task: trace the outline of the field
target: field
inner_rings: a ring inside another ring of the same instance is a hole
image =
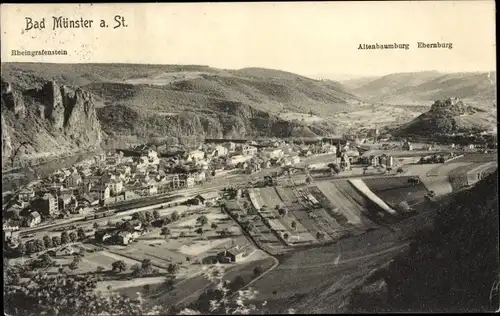
[[[160,229],[154,229],[151,233],[137,238],[137,241],[126,247],[118,246],[109,246],[110,251],[140,261],[147,258],[152,260],[153,265],[164,268],[167,268],[170,263],[177,263],[180,267],[179,275],[189,275],[196,272],[197,269],[190,264],[193,262],[211,262],[211,260],[217,253],[233,244],[246,244],[247,240],[242,234],[239,228],[227,215],[220,213],[220,210],[213,208],[201,212],[168,225],[171,234],[167,237],[160,235]],[[206,216],[209,223],[203,226],[203,236],[196,232],[200,226],[196,224],[196,218],[202,215]],[[230,237],[221,237],[216,232],[226,228],[232,233]],[[217,229],[210,228],[212,223],[217,224]],[[181,233],[185,236],[180,237]]]
[[[94,252],[95,247],[84,245],[74,244],[76,245],[62,247],[59,249],[66,249],[70,250],[69,252],[63,251],[57,251],[55,256],[51,257],[57,264],[45,271],[48,273],[57,273],[59,268],[62,267],[69,271],[68,265],[73,261],[74,255],[70,252],[79,253],[81,249],[85,249],[86,251],[76,270],[73,270],[74,273],[84,273],[95,272],[99,266],[104,268],[103,272],[111,271],[113,262],[120,260],[124,261],[127,266],[129,267],[135,264],[140,264],[140,261],[118,255],[109,251],[101,251],[95,250]],[[21,262],[28,258],[17,258],[13,261]],[[166,271],[160,268],[160,272],[164,272]],[[88,251],[91,248],[93,252]]]
[[[315,241],[314,237],[310,234],[289,210],[286,215],[281,216],[276,208],[277,206],[287,208],[286,204],[281,199],[274,188],[258,188],[250,190],[249,194],[254,198],[251,198],[254,208],[258,209],[260,214],[269,221],[270,228],[274,229],[278,233],[283,237],[285,233],[290,237],[286,241],[287,244],[293,245],[313,242]],[[296,227],[292,228],[293,222],[295,223]],[[261,206],[267,206],[264,208]]]
[[[125,286],[116,281],[113,285],[114,292],[115,291],[133,298],[139,293],[153,303],[161,305],[167,308],[176,305],[186,305],[196,300],[203,291],[207,289],[213,284],[203,274],[203,267],[198,267],[199,273],[191,278],[178,278],[172,291],[167,290],[164,282],[164,278],[146,278],[138,279],[135,285],[131,286]],[[272,267],[275,262],[273,258],[261,251],[257,250],[248,256],[245,260],[235,264],[221,265],[225,271],[224,279],[231,281],[240,276],[244,279],[246,284],[256,277],[253,273],[253,268],[258,267],[263,271],[265,271]],[[149,284],[148,289],[143,288],[145,284]]]
[[[160,295],[152,295],[153,301],[158,304],[167,307],[174,305],[180,306],[184,306],[196,301],[203,292],[213,286],[215,285],[208,280],[205,276],[201,274],[190,279],[180,280],[173,291],[164,293]],[[264,271],[268,270],[274,263],[274,259],[268,256],[264,253],[260,251],[257,251],[246,260],[238,264],[228,265],[223,265],[225,271],[224,280],[233,281],[237,276],[241,276],[247,285],[254,277],[253,272],[254,267],[260,267]]]
[[[316,312],[315,308],[326,304],[319,304],[320,296],[327,293],[345,293],[365,276],[376,266],[389,260],[405,246],[393,241],[398,238],[385,228],[381,228],[358,236],[339,240],[335,245],[324,246],[312,249],[302,250],[287,255],[280,260],[280,265],[263,278],[254,284],[255,289],[259,291],[256,303],[267,301],[267,309],[265,313],[286,313],[286,309],[292,307],[297,309],[297,313],[309,314]],[[316,302],[305,302],[301,300],[306,296]],[[299,310],[303,303],[311,303],[303,310]],[[329,298],[321,297],[321,299],[329,300]]]
[[[365,179],[363,180],[370,190],[393,208],[396,208],[399,203],[406,201],[410,206],[424,201],[428,191],[424,184],[421,181],[417,184],[412,184],[407,181],[412,177],[395,177],[373,178]]]
[[[466,163],[464,162],[473,163],[471,162],[478,163],[484,163],[492,161],[497,161],[497,153],[495,152],[494,152],[486,154],[482,153],[476,153],[466,154],[462,157],[453,160],[454,163]]]
[[[242,222],[249,221],[253,221],[254,225],[254,229],[250,233],[256,242],[262,247],[271,253],[278,253],[285,245],[281,241],[262,221],[258,215],[247,215],[247,213],[244,209],[242,205],[245,201],[237,201],[233,200],[226,203],[227,210],[234,216],[238,216],[238,221]],[[257,216],[260,220],[254,220]]]
[[[473,163],[469,162],[457,162],[456,160],[452,160],[454,161],[448,163],[442,164],[437,164],[434,168],[427,172],[426,176],[447,176],[456,169],[459,170]]]
[[[333,181],[318,182],[317,189],[310,189],[311,192],[317,199],[322,201],[323,206],[339,224],[353,233],[357,234],[366,230],[366,229],[379,227],[370,219],[380,215],[382,211],[373,203],[368,199],[360,194],[347,180],[331,180]],[[330,205],[325,205],[326,202]],[[323,195],[326,199],[322,198]]]
[[[290,236],[290,242],[297,241],[294,243],[303,243],[314,242],[315,239],[305,228],[297,219],[292,212],[288,211],[287,215],[281,217],[275,207],[277,205],[284,206],[288,209],[287,204],[288,200],[282,200],[278,194],[275,188],[268,187],[260,189],[260,194],[263,199],[264,203],[269,206],[269,215],[273,217],[277,217],[281,222]],[[292,222],[295,222],[296,228],[292,228]],[[270,203],[277,203],[275,204],[268,204]]]
[[[399,126],[399,125],[410,121],[422,113],[418,108],[399,108],[384,106],[378,106],[371,108],[365,108],[361,110],[337,114],[333,116],[334,120],[341,126],[347,126],[353,128],[376,128],[382,125],[395,126]]]
[[[312,234],[319,232],[325,232],[324,241],[336,240],[341,235],[344,230],[323,208],[319,209],[315,209],[308,213],[309,208],[305,205],[300,203],[299,199],[291,188],[277,187],[276,189],[278,194],[285,203],[289,212],[293,214],[308,230]]]

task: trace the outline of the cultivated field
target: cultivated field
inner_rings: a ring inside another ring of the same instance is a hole
[[[448,176],[453,170],[457,169],[461,169],[471,164],[471,162],[458,162],[454,159],[453,162],[442,164],[437,164],[434,168],[427,172],[426,176]]]
[[[303,243],[307,243],[314,242],[315,239],[294,215],[295,214],[288,209],[288,200],[282,200],[278,194],[275,188],[270,187],[260,189],[260,194],[263,199],[264,203],[269,206],[270,216],[275,217],[280,221],[286,232],[290,235],[289,242],[292,244]],[[288,211],[286,215],[281,216],[275,206],[285,207]],[[291,227],[293,222],[295,222],[295,228]],[[274,203],[276,204],[269,204]]]
[[[497,155],[496,151],[491,153],[486,153],[488,154],[480,153],[474,153],[466,154],[462,157],[453,160],[454,163],[463,163],[467,162],[470,163],[474,162],[475,163],[484,163],[492,161],[497,161]]]
[[[384,227],[358,236],[342,239],[335,244],[291,253],[281,260],[280,265],[262,279],[256,282],[254,286],[259,292],[256,303],[267,301],[266,313],[285,313],[289,307],[300,307],[302,298],[307,295],[309,299],[319,301],[317,296],[325,294],[329,288],[334,293],[345,293],[379,264],[386,262],[401,250],[403,246],[396,241],[398,237]],[[308,310],[296,310],[300,313],[313,313],[315,304],[308,304]]]
[[[137,260],[150,259],[154,266],[165,268],[171,263],[179,264],[180,268],[179,275],[190,275],[196,272],[197,269],[190,263],[203,262],[211,262],[217,253],[234,244],[247,244],[248,242],[237,225],[227,215],[220,213],[219,209],[211,208],[181,220],[167,225],[170,230],[170,235],[167,237],[160,235],[160,229],[155,229],[149,234],[139,237],[137,241],[126,247],[118,246],[109,246],[109,249],[115,253]],[[196,230],[201,227],[196,223],[196,219],[203,215],[207,217],[208,223],[202,227],[203,233],[201,236]],[[222,237],[216,232],[227,228],[231,235]],[[218,225],[217,229],[210,228],[212,223]]]
[[[382,216],[381,210],[368,199],[360,194],[347,180],[334,180],[330,181],[318,182],[315,189],[311,188],[310,191],[323,205],[337,221],[341,225],[353,233],[357,233],[365,231],[366,229],[379,227],[370,218],[378,216]],[[324,205],[326,202],[330,205]],[[326,199],[322,198],[323,195]]]
[[[256,242],[262,247],[271,253],[277,253],[281,251],[285,245],[282,242],[262,221],[259,215],[248,215],[242,206],[245,201],[250,202],[245,199],[241,199],[240,201],[228,201],[226,204],[227,209],[234,217],[238,217],[237,220],[241,222],[252,221],[254,227],[250,233]]]
[[[418,108],[413,108],[409,107],[404,109],[384,106],[378,106],[370,109],[366,109],[344,113],[337,114],[333,116],[335,122],[342,126],[347,126],[353,128],[376,128],[382,125],[397,126],[410,121],[422,113]]]
[[[82,253],[83,255],[81,262],[78,264],[78,268],[70,271],[77,274],[93,272],[96,272],[98,267],[102,267],[104,272],[108,272],[112,270],[112,263],[121,259],[129,267],[135,264],[139,264],[142,262],[124,256],[118,255],[109,251],[103,250],[101,251],[90,245],[86,245],[74,244],[73,246],[69,245],[59,247],[60,251],[56,251],[56,255],[51,257],[56,263],[54,266],[46,270],[47,273],[58,273],[58,269],[62,267],[67,271],[69,271],[68,265],[72,262],[75,254]],[[21,262],[27,260],[26,256],[25,258],[18,258],[12,260],[15,262]],[[166,271],[160,268],[160,272],[164,272]],[[80,252],[82,248],[86,252]]]
[[[322,232],[325,234],[324,239],[325,241],[336,240],[341,235],[344,230],[323,208],[316,208],[312,209],[302,201],[301,203],[301,198],[296,190],[292,190],[291,188],[277,187],[276,190],[279,195],[286,205],[289,212],[293,214],[311,234],[315,235],[318,232]]]
[[[397,207],[401,202],[406,201],[410,206],[421,202],[425,201],[425,197],[428,193],[427,189],[421,181],[417,184],[412,184],[407,181],[412,177],[393,177],[373,178],[365,179],[363,180],[370,190],[384,201],[391,207],[397,209]]]

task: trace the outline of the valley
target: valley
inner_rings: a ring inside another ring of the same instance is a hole
[[[494,73],[441,74],[436,72],[404,73],[346,81],[318,80],[283,71],[263,68],[221,69],[198,65],[62,64],[2,63],[2,173],[4,252],[7,257],[11,310],[16,299],[38,293],[26,290],[21,295],[16,288],[34,279],[50,298],[36,305],[53,312],[54,300],[63,299],[62,286],[48,286],[43,282],[70,282],[96,303],[116,295],[125,307],[146,309],[154,307],[172,315],[184,311],[214,312],[211,301],[229,301],[236,310],[240,301],[255,305],[259,313],[349,313],[353,311],[417,311],[415,304],[404,310],[405,298],[397,296],[395,290],[410,295],[404,276],[416,273],[426,279],[424,259],[431,263],[434,253],[416,254],[416,247],[425,247],[427,232],[434,232],[433,246],[448,220],[441,214],[485,224],[471,213],[472,208],[461,196],[486,195],[484,217],[493,218],[493,187],[497,166],[495,111],[488,110],[495,94],[488,80],[496,80]],[[407,272],[405,258],[414,258],[421,270]],[[446,230],[444,236],[464,258],[452,239],[457,233]],[[486,235],[469,230],[472,236],[492,242]],[[459,216],[449,213],[461,203]],[[454,253],[439,254],[444,258],[453,258]],[[64,311],[74,307],[61,303]]]

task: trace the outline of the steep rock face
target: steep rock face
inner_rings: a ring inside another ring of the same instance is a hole
[[[6,123],[3,116],[1,118],[1,137],[2,163],[2,167],[6,164],[8,160],[12,153],[12,148],[11,139],[7,124]]]
[[[2,157],[7,159],[3,160],[2,167],[12,167],[6,164],[9,157],[15,155],[14,164],[23,165],[31,163],[36,163],[39,158],[46,158],[72,154],[78,151],[95,149],[101,143],[101,131],[91,94],[79,88],[75,90],[68,87],[60,86],[52,81],[46,82],[39,88],[22,90],[14,88],[2,80]]]

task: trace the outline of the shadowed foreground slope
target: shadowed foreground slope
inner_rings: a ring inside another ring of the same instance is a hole
[[[456,196],[451,203],[438,212],[433,229],[421,232],[412,244],[408,253],[396,259],[385,269],[379,270],[362,286],[353,291],[350,304],[350,312],[394,312],[479,312],[492,311],[498,308],[498,296],[490,298],[491,290],[499,274],[498,225],[498,178],[496,172],[479,183],[473,188]]]

